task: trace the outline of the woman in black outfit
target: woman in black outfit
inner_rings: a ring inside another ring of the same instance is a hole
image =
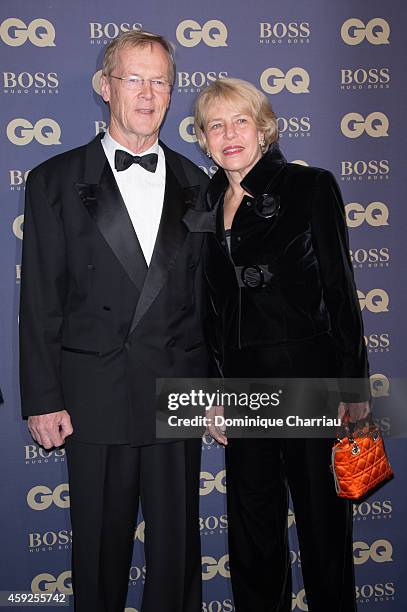
[[[195,110],[195,129],[200,145],[219,167],[209,186],[208,199],[216,219],[216,234],[212,235],[206,269],[213,315],[213,349],[226,377],[287,378],[367,378],[368,370],[360,310],[354,283],[343,204],[339,189],[332,174],[326,170],[287,163],[279,149],[276,118],[265,95],[243,80],[226,78],[216,81],[199,95]],[[226,453],[230,567],[236,612],[290,612],[292,605],[291,575],[287,528],[288,489],[293,499],[307,601],[310,612],[356,612],[352,543],[352,503],[337,497],[330,467],[332,439],[226,439],[222,432],[212,426],[210,431],[216,439],[227,444]],[[368,409],[368,401],[340,406],[364,414]]]

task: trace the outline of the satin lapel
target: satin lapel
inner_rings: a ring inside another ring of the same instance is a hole
[[[85,177],[96,182],[77,183],[76,187],[83,203],[107,243],[136,287],[141,293],[147,272],[147,265],[136,234],[109,164],[99,140],[99,150],[93,146],[95,141],[89,144],[96,156],[91,159],[88,155]]]
[[[174,263],[179,251],[183,244],[188,233],[186,226],[182,220],[188,206],[191,202],[192,188],[183,188],[169,163],[166,154],[166,183],[162,215],[151,261],[141,296],[140,296],[130,330],[130,334],[148,310],[164,285],[166,281],[168,274]]]

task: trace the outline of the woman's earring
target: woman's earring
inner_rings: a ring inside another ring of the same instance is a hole
[[[259,141],[259,145],[262,152],[263,154],[264,152],[266,147],[264,135]]]
[[[210,158],[211,158],[211,155],[209,150],[207,150],[206,153],[207,157]]]

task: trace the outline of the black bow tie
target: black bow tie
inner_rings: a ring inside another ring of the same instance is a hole
[[[127,152],[123,150],[117,149],[115,152],[115,166],[116,170],[120,172],[129,168],[133,163],[138,164],[148,171],[155,173],[158,161],[158,155],[155,153],[153,153],[141,156],[134,156]]]

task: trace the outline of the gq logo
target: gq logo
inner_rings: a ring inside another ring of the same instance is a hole
[[[370,379],[370,386],[372,397],[376,398],[379,397],[386,397],[390,395],[390,382],[388,378],[382,374],[378,373],[370,376],[369,381]]]
[[[360,137],[365,132],[371,137],[375,138],[388,136],[389,121],[386,115],[380,112],[372,112],[364,119],[361,114],[351,112],[344,116],[341,121],[341,132],[348,138],[354,139]]]
[[[53,503],[60,508],[67,508],[70,506],[69,487],[67,483],[62,483],[56,487],[53,491],[48,487],[44,485],[39,485],[31,488],[27,495],[27,503],[29,507],[37,511],[47,510]]]
[[[55,28],[48,20],[39,18],[34,20],[27,25],[21,20],[17,18],[8,18],[3,21],[0,26],[0,37],[7,45],[15,47],[21,46],[29,40],[34,45],[38,47],[44,47],[55,46]]]
[[[216,489],[219,493],[226,494],[226,470],[220,470],[215,476],[211,473],[206,471],[202,471],[200,475],[201,484],[200,489],[200,495],[202,496],[207,495],[211,493]]]
[[[294,67],[288,70],[286,74],[280,69],[276,67],[271,67],[264,70],[260,77],[260,83],[264,92],[271,94],[279,94],[285,87],[288,91],[294,94],[298,94],[309,93],[310,78],[308,72],[304,69],[300,67]]]
[[[390,225],[388,224],[389,211],[385,203],[379,202],[371,202],[365,208],[359,203],[350,203],[346,204],[345,209],[347,225],[349,227],[359,227],[365,220],[371,227],[377,227]]]
[[[229,560],[229,556],[230,555],[226,554],[217,561],[215,558],[208,556],[202,556],[202,580],[206,581],[214,578],[218,574],[225,578],[230,578]]]
[[[302,589],[296,594],[293,593],[292,598],[292,610],[299,610],[303,612],[308,612],[309,609],[307,604],[306,599],[305,589]]]
[[[379,563],[389,562],[393,561],[392,557],[393,549],[392,544],[387,540],[381,539],[373,542],[370,546],[366,543],[362,541],[354,542],[353,545],[354,562],[357,566],[365,563],[369,560]]]
[[[101,95],[100,86],[100,79],[102,75],[102,70],[99,70],[93,75],[92,80],[92,86],[94,91],[99,95]]]
[[[50,118],[44,118],[37,121],[34,126],[28,119],[21,118],[16,118],[9,122],[6,129],[7,136],[10,142],[18,146],[24,146],[31,143],[34,138],[36,139],[39,144],[48,146],[61,144],[60,138],[61,136],[61,128],[57,122]]]
[[[12,229],[14,234],[18,239],[22,240],[24,238],[23,237],[24,214],[17,216],[13,223]]]
[[[137,527],[135,530],[134,536],[134,540],[138,540],[137,539],[141,542],[144,543],[145,537],[145,521],[142,521]]]
[[[341,36],[344,42],[349,45],[357,45],[364,41],[365,37],[371,44],[376,45],[389,44],[390,27],[387,21],[381,18],[377,18],[371,19],[365,26],[364,22],[356,18],[350,18],[344,22],[341,28]]]
[[[195,134],[194,125],[194,119],[191,115],[181,121],[179,128],[179,133],[181,137],[185,142],[190,143],[194,143],[198,141]]]
[[[371,290],[365,295],[362,291],[358,290],[357,291],[358,296],[361,310],[363,311],[365,307],[371,312],[374,313],[388,312],[389,301],[389,297],[386,291],[382,289],[377,288]]]
[[[288,528],[292,527],[296,522],[295,519],[295,515],[292,509],[290,507],[288,510]]]
[[[197,45],[202,41],[208,46],[215,47],[227,46],[227,41],[228,31],[224,23],[218,20],[209,20],[201,27],[197,21],[191,19],[187,19],[179,23],[176,30],[176,36],[179,43],[186,47],[193,47]]]
[[[71,574],[71,571],[62,572],[56,579],[52,574],[44,573],[38,575],[34,577],[31,583],[31,591],[34,593],[53,593],[56,591],[69,595],[73,594]]]

